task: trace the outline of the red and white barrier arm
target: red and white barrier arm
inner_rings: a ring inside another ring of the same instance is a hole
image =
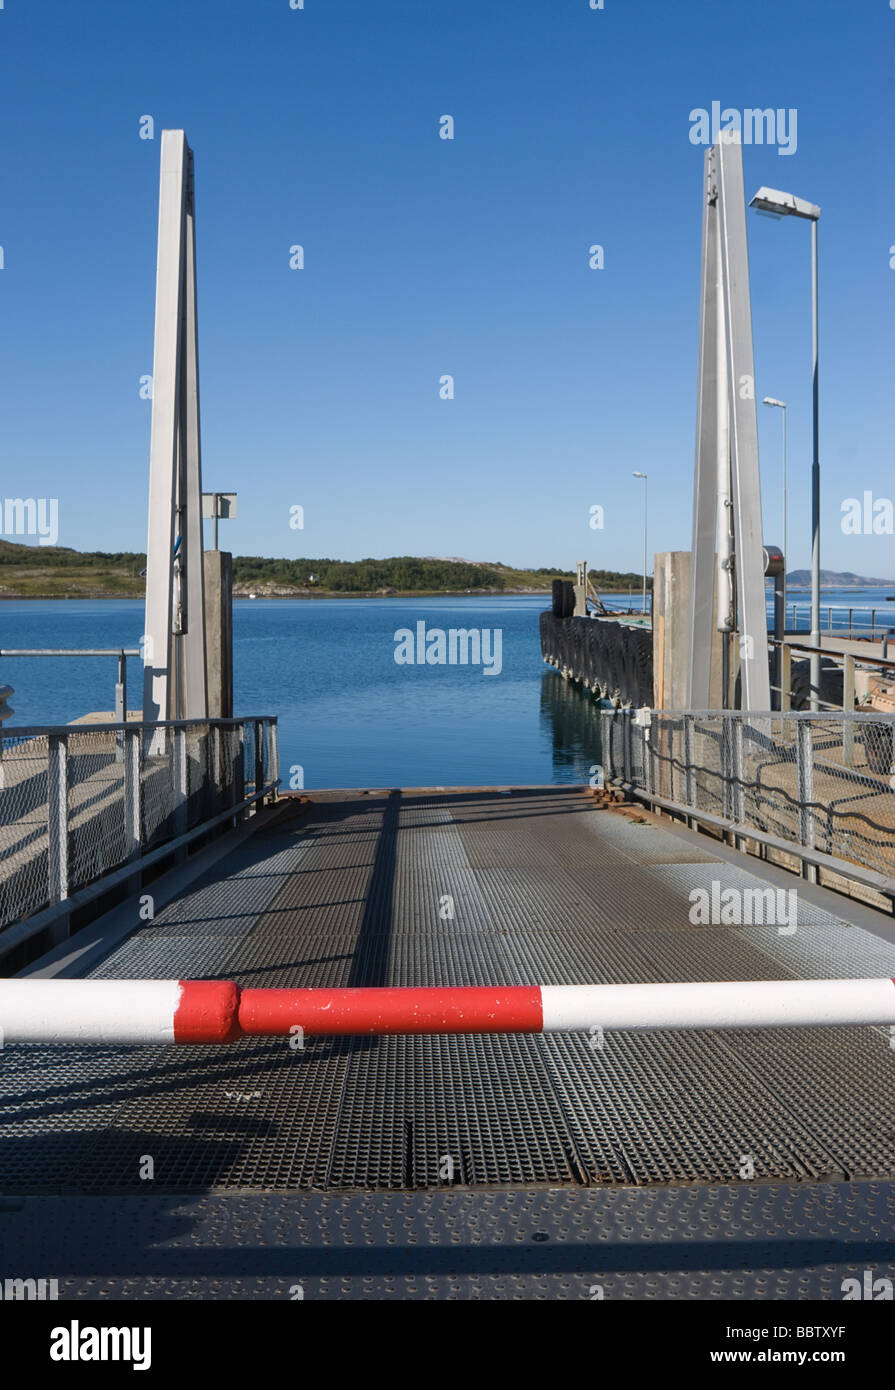
[[[585,1031],[595,1028],[633,1030],[895,1024],[895,983],[892,979],[671,983],[538,987],[270,989],[241,988],[231,981],[42,980],[0,980],[0,1043],[193,1044],[230,1043],[244,1036],[316,1035],[438,1034]]]

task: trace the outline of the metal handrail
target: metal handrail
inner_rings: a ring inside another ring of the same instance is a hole
[[[238,803],[172,840],[168,841],[120,867],[62,900],[19,922],[0,929],[0,959],[19,946],[55,925],[75,911],[88,906],[111,891],[133,882],[136,876],[186,849],[194,841],[219,826],[229,822],[277,790],[279,780],[268,782]]]
[[[837,708],[818,711],[802,710],[779,710],[745,711],[738,709],[699,709],[677,710],[657,709],[649,710],[652,716],[672,719],[695,718],[718,718],[742,720],[748,723],[752,720],[778,719],[795,720],[843,720],[892,722],[895,716],[881,711],[858,710],[846,711]],[[614,711],[602,711],[611,717]],[[625,714],[629,711],[618,711]]]
[[[792,650],[802,652],[807,655],[817,653],[841,660],[851,656],[857,661],[895,668],[895,660],[884,656],[879,656],[869,653],[852,652],[840,649],[820,646],[814,647],[808,642],[794,640],[792,633],[780,640],[768,633],[768,645],[788,647]],[[844,635],[842,641],[857,640]]]
[[[878,606],[866,607],[859,604],[836,603],[822,605],[827,614],[827,632],[835,632],[832,621],[833,612],[848,612],[849,632],[853,631],[853,615],[870,614],[870,623],[862,629],[860,623],[856,631],[868,633],[871,637],[884,627],[890,627],[895,619],[895,612]],[[810,603],[787,602],[787,616],[791,613],[794,631],[798,631],[798,617],[800,609],[806,609],[809,626],[805,629],[810,632]],[[877,613],[886,615],[877,625]]]
[[[7,649],[0,648],[0,657],[72,657],[141,656],[140,650],[136,648],[113,647],[115,648],[97,649]]]
[[[44,919],[64,922],[83,899],[97,897],[121,880],[136,880],[142,869],[173,853],[185,853],[188,844],[219,824],[235,821],[279,787],[276,716],[240,717],[36,726],[8,729],[0,734],[0,767],[8,771],[0,786],[0,806],[13,841],[7,847],[7,876],[12,875],[8,926],[0,929],[0,954],[45,929]],[[120,768],[111,782],[105,775],[93,790],[93,771],[75,780],[82,750],[93,757],[98,735],[107,738],[106,748]],[[171,734],[162,757],[151,755],[151,734]],[[201,740],[202,755],[191,759],[192,736]],[[19,761],[25,773],[17,780],[9,775]],[[46,746],[32,752],[34,739],[46,739]],[[87,795],[70,796],[74,788],[87,789]],[[30,767],[37,757],[37,776]],[[14,926],[14,914],[25,918]]]
[[[199,726],[229,727],[257,721],[277,725],[277,715],[253,715],[249,716],[224,718],[210,717],[176,720],[148,721],[114,721],[101,723],[42,726],[38,725],[10,727],[2,732],[4,742],[15,736],[34,737],[61,734],[67,732],[78,734],[105,732],[131,732],[143,730],[152,731],[163,729],[182,729]]]
[[[102,649],[0,649],[0,658],[24,658],[47,657],[69,658],[80,657],[116,657],[118,662],[118,677],[115,688],[115,717],[127,718],[127,675],[126,660],[127,656],[138,657],[142,654],[138,648],[117,647]]]
[[[836,870],[895,900],[895,715],[869,710],[780,711],[704,710],[628,710],[603,711],[601,722],[604,776],[654,806],[722,831],[740,849],[748,839],[777,851],[784,850],[801,859],[803,873],[814,881],[818,869]],[[828,775],[837,779],[842,792],[815,789],[816,778]],[[707,758],[698,751],[696,736],[707,737],[716,751]],[[791,769],[785,776],[764,775],[779,766]]]

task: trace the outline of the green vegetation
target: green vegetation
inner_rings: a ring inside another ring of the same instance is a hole
[[[426,592],[480,590],[516,591],[521,590],[548,591],[554,578],[575,579],[574,571],[543,567],[536,569],[517,569],[498,562],[474,563],[456,560],[409,557],[397,557],[346,562],[328,559],[273,560],[257,557],[235,557],[234,562],[234,583],[238,586],[270,584],[300,588],[315,587],[331,593],[375,593],[387,588],[402,592]],[[590,570],[591,581],[597,589],[616,590],[641,587],[642,575]],[[309,586],[310,575],[316,576],[316,585]]]
[[[0,540],[0,598],[23,597],[142,597],[144,590],[144,582],[139,573],[146,565],[145,555],[127,552],[107,553],[78,552],[67,548],[16,544]]]
[[[574,579],[574,572],[544,567],[534,570],[518,569],[495,562],[479,562],[407,556],[353,561],[306,558],[295,559],[236,556],[233,561],[235,590],[242,594],[250,591],[346,594],[465,592],[469,591],[548,592],[554,578]],[[0,540],[0,597],[141,597],[144,591],[145,554],[130,552],[80,552],[66,548],[16,544]],[[640,587],[640,575],[591,570],[591,578],[598,592]]]
[[[328,559],[267,559],[259,557],[234,557],[234,584],[267,583],[300,588],[309,587],[309,575],[317,576],[316,587],[327,592],[344,593],[367,593],[389,588],[401,591],[421,591],[494,588],[499,589],[515,587],[508,576],[526,573],[497,569],[488,565],[444,560],[401,557],[346,562]],[[532,575],[527,575],[527,586],[532,585]]]
[[[622,592],[630,588],[635,591],[642,590],[643,580],[642,573],[622,573],[600,570],[588,570],[588,576],[593,587],[599,592]],[[653,586],[652,576],[647,576],[647,592],[651,591]]]

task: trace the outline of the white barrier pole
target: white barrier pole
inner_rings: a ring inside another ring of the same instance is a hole
[[[227,1043],[244,1036],[287,1036],[299,1029],[310,1035],[444,1034],[607,1030],[714,1029],[848,1025],[895,1025],[895,984],[892,979],[670,983],[575,986],[498,986],[459,988],[243,989],[228,981],[0,980],[0,1035],[5,1043],[96,1044]]]

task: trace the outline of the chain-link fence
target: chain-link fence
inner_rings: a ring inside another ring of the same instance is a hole
[[[275,791],[278,779],[276,719],[262,718],[14,729],[0,735],[0,929],[68,898],[91,883],[228,811]]]
[[[602,712],[603,761],[606,778],[619,778],[661,800],[723,819],[733,827],[753,828],[762,833],[890,876],[895,874],[895,718],[889,715],[833,712],[752,714],[739,711],[676,713],[621,709]]]

